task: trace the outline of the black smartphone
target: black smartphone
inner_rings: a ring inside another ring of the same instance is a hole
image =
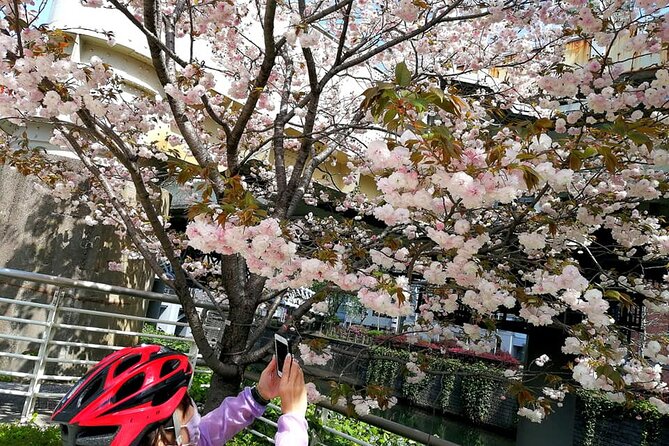
[[[283,367],[285,359],[290,352],[290,341],[286,338],[276,333],[274,338],[275,346],[275,352],[277,360],[277,373],[280,378],[283,373]]]

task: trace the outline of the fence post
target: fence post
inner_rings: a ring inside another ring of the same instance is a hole
[[[55,322],[61,299],[64,293],[59,286],[54,292],[54,296],[51,308],[47,317],[45,329],[38,354],[38,359],[35,363],[31,381],[28,388],[28,394],[23,407],[20,421],[24,423],[28,421],[34,411],[36,399],[36,395],[40,390],[42,377],[44,376],[47,362],[48,347],[53,335],[53,327]]]
[[[193,367],[193,370],[195,370],[197,363],[197,359],[199,351],[198,347],[195,341],[196,340],[193,340],[190,346],[189,352],[187,356],[191,358],[191,363]]]

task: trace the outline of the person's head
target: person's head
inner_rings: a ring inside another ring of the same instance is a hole
[[[139,446],[197,446],[199,438],[199,425],[200,417],[195,404],[188,394],[185,394],[182,400],[179,404],[172,417],[162,424],[147,432],[139,443]]]
[[[106,357],[77,382],[61,400],[54,411],[51,419],[61,425],[63,446],[134,446],[158,444],[186,444],[189,437],[187,429],[180,429],[190,421],[199,418],[187,392],[193,373],[193,368],[185,355],[157,345],[144,345],[122,349]],[[186,431],[184,435],[174,436],[174,429],[178,432]]]

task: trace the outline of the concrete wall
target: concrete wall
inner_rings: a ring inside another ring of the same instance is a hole
[[[25,177],[9,167],[0,166],[0,267],[88,280],[150,291],[154,276],[142,260],[129,260],[122,252],[125,245],[110,227],[85,225],[84,218],[88,212],[87,208],[74,207],[70,202],[57,203],[49,196],[36,190],[32,179]],[[145,314],[147,302],[142,299],[77,291],[78,299],[66,298],[74,307],[139,315]],[[21,282],[0,278],[0,296],[10,298],[40,302],[51,302],[56,287],[27,282]],[[64,323],[128,330],[141,329],[141,324],[124,321],[110,322],[103,318],[70,314],[64,316]],[[56,334],[56,339],[66,340],[132,343],[135,338],[101,334],[62,331]],[[0,314],[34,320],[46,320],[46,313],[42,310],[21,308],[14,305],[0,304]],[[0,332],[39,337],[44,330],[41,326],[0,321]],[[36,352],[39,345],[26,342],[0,341],[0,350],[7,352]],[[31,371],[32,362],[5,359],[1,366],[22,371]],[[108,269],[108,261],[120,262],[126,266],[122,272],[113,272]],[[79,359],[89,359],[81,350],[71,349],[68,354]],[[97,359],[93,350],[91,359]],[[101,356],[106,352],[98,352],[97,356]]]

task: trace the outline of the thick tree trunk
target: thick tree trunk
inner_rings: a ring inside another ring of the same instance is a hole
[[[210,391],[207,395],[205,406],[206,411],[216,408],[225,397],[235,395],[239,392],[244,368],[241,359],[246,351],[246,345],[256,308],[255,305],[245,304],[247,305],[236,305],[230,307],[229,318],[224,331],[220,342],[221,348],[219,359],[224,364],[234,365],[238,372],[234,375],[223,375],[213,374]]]
[[[219,358],[221,363],[235,367],[237,373],[213,376],[210,389],[205,405],[205,410],[209,411],[217,407],[225,397],[235,395],[239,392],[243,374],[245,367],[244,358],[247,352],[247,345],[259,299],[265,280],[253,275],[248,275],[246,266],[243,259],[238,256],[228,256],[222,260],[222,274],[230,306],[227,320],[220,341],[221,348]]]

